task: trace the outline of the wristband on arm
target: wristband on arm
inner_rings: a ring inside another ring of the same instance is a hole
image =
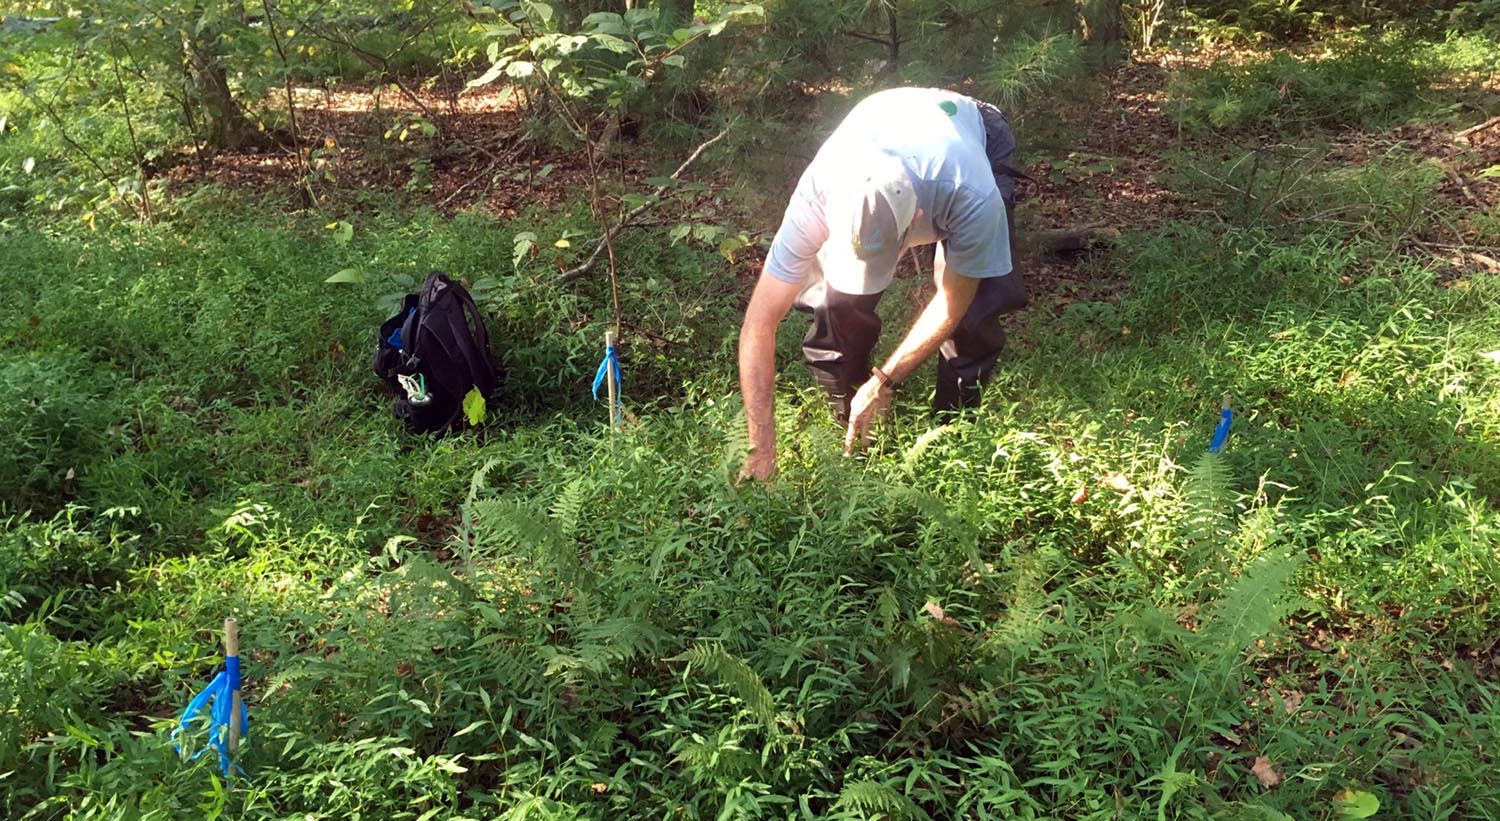
[[[873,366],[871,370],[871,375],[876,378],[882,387],[888,388],[894,390],[899,384],[887,373],[878,366]]]

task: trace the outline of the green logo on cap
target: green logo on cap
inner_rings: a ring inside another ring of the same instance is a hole
[[[943,110],[948,116],[955,116],[957,112],[957,106],[952,100],[945,100],[938,104],[939,108]]]

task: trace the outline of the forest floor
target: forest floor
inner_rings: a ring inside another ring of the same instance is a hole
[[[476,209],[506,219],[565,201],[591,186],[587,153],[526,132],[524,105],[508,87],[441,88],[404,84],[347,84],[321,89],[297,88],[297,120],[301,144],[308,155],[315,196],[347,199],[367,190],[404,191],[442,212]],[[1167,178],[1173,152],[1228,157],[1244,150],[1220,137],[1187,133],[1166,113],[1168,80],[1184,59],[1211,60],[1167,55],[1124,62],[1102,77],[1093,94],[1059,108],[1060,125],[1077,139],[1072,150],[1060,156],[1020,156],[1021,168],[1036,180],[1021,187],[1021,230],[1081,232],[1106,241],[1117,231],[1146,231],[1183,218],[1191,209]],[[1355,167],[1397,149],[1435,161],[1447,178],[1431,208],[1455,214],[1479,213],[1500,200],[1500,118],[1492,118],[1474,128],[1425,123],[1379,132],[1347,132],[1326,148],[1328,158]],[[184,162],[168,174],[173,186],[211,179],[228,188],[259,190],[295,204],[299,173],[296,151],[285,148],[220,154],[201,166]],[[1033,254],[1024,264],[1035,310],[1060,311],[1075,300],[1114,300],[1125,282],[1084,264],[1086,253]],[[1464,218],[1438,221],[1438,230],[1405,238],[1403,248],[1449,270],[1448,282],[1476,272],[1500,272],[1500,250],[1471,242]],[[601,177],[635,182],[661,172],[662,163],[639,151],[609,151]],[[661,217],[669,219],[710,207],[708,195],[659,206]],[[760,269],[759,252],[739,257],[739,278],[751,281]],[[766,214],[746,229],[767,239],[779,220]],[[605,194],[600,209],[608,214],[623,212],[618,198]],[[1500,90],[1500,80],[1475,80],[1491,95]],[[1273,152],[1290,147],[1262,139],[1262,149]],[[724,186],[724,174],[710,174],[710,189]],[[789,189],[796,177],[793,170],[780,186]],[[688,170],[687,178],[701,179],[701,168]],[[1275,191],[1258,194],[1273,201]]]

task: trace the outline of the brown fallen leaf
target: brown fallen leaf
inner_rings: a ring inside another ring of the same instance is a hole
[[[1259,756],[1254,760],[1251,770],[1265,789],[1270,789],[1280,784],[1283,778],[1267,756]]]
[[[1088,486],[1083,484],[1071,498],[1071,503],[1075,505],[1079,505],[1086,501],[1089,497]]]
[[[961,628],[960,622],[946,615],[941,606],[930,600],[924,606],[923,610],[935,620],[950,627]]]

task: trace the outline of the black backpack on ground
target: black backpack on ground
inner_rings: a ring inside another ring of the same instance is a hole
[[[474,300],[462,286],[438,270],[430,273],[418,293],[406,295],[400,310],[379,328],[373,365],[375,374],[396,392],[394,411],[409,432],[444,434],[464,421],[463,399],[475,388],[488,404],[496,398],[499,376],[489,352],[487,332]]]

